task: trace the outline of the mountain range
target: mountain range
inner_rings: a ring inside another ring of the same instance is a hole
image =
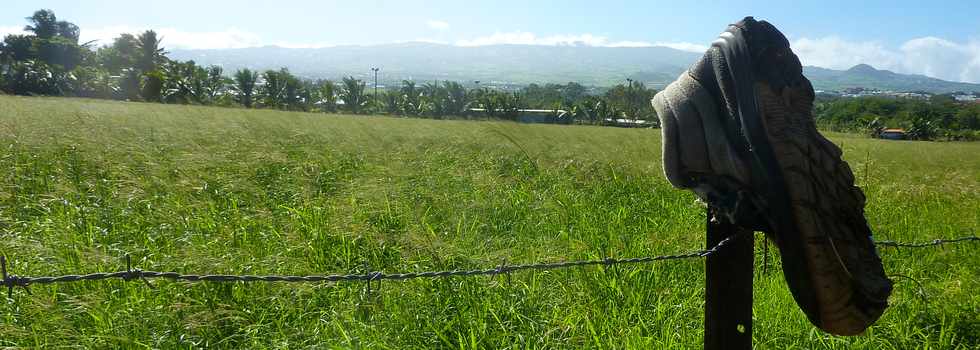
[[[406,43],[363,46],[339,46],[320,48],[287,48],[272,46],[232,49],[171,50],[169,57],[182,60],[192,60],[202,65],[219,65],[229,71],[245,68],[262,70],[286,67],[296,75],[316,79],[336,79],[350,75],[368,81],[374,81],[372,67],[380,67],[380,84],[411,80],[420,81],[449,80],[480,83],[486,85],[521,85],[533,83],[564,83],[573,81],[586,85],[603,87],[623,83],[629,78],[656,88],[663,88],[703,54],[658,46],[646,47],[543,46],[537,45],[496,45],[469,47],[431,43],[411,42]],[[952,82],[924,76],[900,74],[862,64],[847,70],[836,70],[810,66],[804,67],[804,73],[818,90],[839,90],[856,87],[895,91],[921,91],[936,93],[980,91],[980,84]]]

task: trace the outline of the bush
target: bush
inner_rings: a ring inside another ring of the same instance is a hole
[[[61,69],[55,66],[51,66],[37,60],[28,60],[15,62],[9,66],[3,73],[2,81],[4,82],[3,89],[8,93],[20,95],[63,95],[71,91],[71,85],[72,77]]]

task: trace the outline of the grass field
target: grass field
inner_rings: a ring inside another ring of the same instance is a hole
[[[364,272],[364,265],[388,272],[485,267],[511,263],[668,254],[704,248],[703,210],[691,194],[671,188],[661,174],[659,130],[648,130],[310,114],[70,99],[0,97],[0,252],[8,257],[12,274],[31,276],[120,270],[127,252],[142,270],[238,274],[320,274]],[[598,267],[512,274],[511,279],[482,277],[385,282],[366,296],[363,284],[182,283],[154,280],[154,290],[139,282],[107,281],[31,286],[31,296],[20,290],[0,305],[0,347],[73,348],[594,348],[699,349],[702,335],[703,260],[687,260],[603,269]],[[793,301],[778,268],[756,269],[754,338],[758,349],[980,349],[980,243],[964,243],[938,248],[880,251],[888,273],[899,276],[886,315],[862,337],[831,337],[812,328]],[[980,226],[980,143],[895,142],[834,135],[869,199],[867,215],[878,239],[915,241],[975,234]]]

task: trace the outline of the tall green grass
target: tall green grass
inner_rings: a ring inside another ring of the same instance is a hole
[[[237,274],[327,274],[381,270],[391,272],[489,267],[511,263],[657,255],[704,248],[703,210],[691,194],[671,188],[661,175],[659,131],[311,114],[53,98],[0,97],[0,252],[8,257],[12,273],[29,276],[120,270],[128,253],[143,270]],[[33,286],[31,296],[19,291],[0,306],[0,346],[50,348],[618,348],[688,349],[702,346],[703,261],[693,260],[630,266],[516,273],[509,278],[452,278],[382,283],[366,295],[363,284],[189,283],[155,281],[153,290],[137,282],[107,281]],[[980,247],[974,242],[938,248],[911,250],[881,249],[888,274],[898,275],[890,309],[864,336],[832,337],[815,330],[796,307],[777,267],[756,270],[754,339],[758,349],[980,349]],[[980,226],[980,143],[894,142],[834,135],[870,200],[866,212],[877,239],[912,241],[975,234]]]

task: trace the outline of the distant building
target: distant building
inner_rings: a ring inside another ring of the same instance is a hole
[[[556,124],[567,124],[572,121],[567,111],[559,109],[519,109],[516,121],[522,123],[533,123]],[[484,113],[486,110],[482,108],[471,108],[467,110],[472,113]]]
[[[914,92],[888,92],[887,94],[891,96],[900,98],[921,99],[928,99],[932,96],[924,93]]]
[[[975,102],[979,100],[980,100],[975,94],[956,94],[952,96],[956,101],[963,102]]]
[[[620,118],[614,119],[610,119],[606,118],[608,119],[604,119],[604,123],[608,125],[620,127],[633,128],[652,128],[658,125],[652,121],[633,119]]]
[[[899,92],[886,90],[870,89],[858,87],[854,88],[846,88],[838,95],[847,98],[855,98],[875,96],[878,97],[915,99],[928,99],[933,95],[928,93],[919,91],[907,92]],[[829,95],[833,92],[817,92],[818,94],[822,93],[825,95]]]
[[[879,137],[883,139],[896,140],[903,140],[907,138],[906,130],[898,128],[892,128],[890,129],[885,129],[880,132]]]

